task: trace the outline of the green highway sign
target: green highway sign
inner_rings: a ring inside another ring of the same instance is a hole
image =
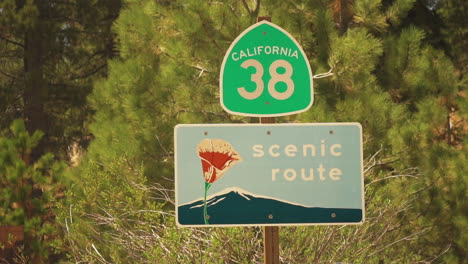
[[[270,117],[289,115],[303,112],[309,109],[313,101],[313,75],[305,53],[295,39],[287,32],[273,23],[266,21],[262,21],[253,25],[240,34],[231,45],[226,53],[221,67],[220,78],[220,100],[222,106],[228,113],[245,116]]]
[[[272,225],[362,224],[365,220],[363,166],[362,129],[360,123],[295,123],[291,124],[197,124],[177,125],[175,129],[175,179],[176,213],[177,224],[182,227],[241,226]]]

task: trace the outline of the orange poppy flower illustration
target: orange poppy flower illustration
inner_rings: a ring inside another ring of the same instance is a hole
[[[209,224],[207,217],[207,207],[206,200],[207,192],[213,183],[219,179],[234,165],[242,160],[241,156],[234,150],[230,143],[221,139],[204,139],[198,144],[197,151],[202,163],[203,174],[205,181],[204,210],[204,216],[205,224]]]

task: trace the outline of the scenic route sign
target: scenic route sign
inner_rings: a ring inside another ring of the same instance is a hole
[[[365,218],[364,202],[362,152],[362,129],[360,123],[293,123],[291,124],[211,124],[179,125],[175,126],[175,174],[176,216],[178,227],[242,226],[314,225],[321,224],[361,224]]]
[[[220,73],[220,97],[221,105],[228,113],[245,116],[269,117],[289,115],[299,113],[309,109],[313,101],[313,75],[306,55],[295,39],[287,32],[273,23],[264,20],[249,27],[236,38],[227,51],[223,60]]]

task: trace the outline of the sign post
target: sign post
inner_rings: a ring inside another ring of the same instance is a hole
[[[263,229],[264,251],[264,264],[279,264],[279,227],[277,226],[264,226]]]
[[[264,254],[264,264],[279,264],[279,226],[264,226],[263,229]],[[268,124],[275,123],[275,117],[260,117],[259,120],[260,124]]]

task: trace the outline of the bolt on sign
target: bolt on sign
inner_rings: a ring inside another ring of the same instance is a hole
[[[313,100],[313,75],[306,55],[295,39],[287,32],[273,23],[266,21],[261,21],[248,28],[237,37],[226,52],[221,68],[220,77],[220,97],[221,105],[228,113],[245,116],[269,117],[289,115],[306,111],[311,107]]]
[[[361,224],[364,220],[364,202],[362,152],[362,129],[360,123],[295,123],[293,124],[211,124],[177,125],[175,129],[175,166],[176,216],[178,225],[182,227],[193,226],[240,226],[273,225]]]

